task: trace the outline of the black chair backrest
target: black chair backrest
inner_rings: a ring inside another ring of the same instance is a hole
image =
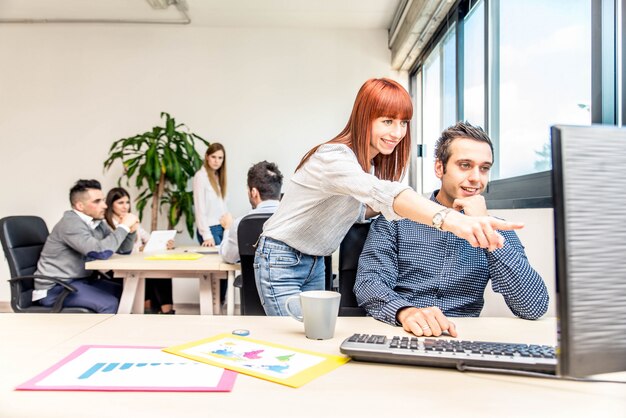
[[[47,226],[41,217],[34,216],[11,216],[0,219],[0,239],[9,267],[11,278],[33,275],[36,271],[39,258],[44,245],[49,234]],[[13,309],[26,309],[32,305],[32,291],[34,287],[34,279],[25,279],[15,283],[11,282],[11,296]]]
[[[256,247],[255,247],[263,228],[265,221],[271,217],[272,213],[261,213],[259,214],[250,214],[244,217],[239,224],[237,233],[241,267],[241,276],[242,280],[241,293],[241,315],[266,315],[259,297],[256,285],[253,264]]]
[[[12,278],[20,276],[31,275],[36,271],[38,261],[44,245],[49,234],[48,229],[44,221],[40,217],[32,216],[11,216],[0,219],[0,238],[9,267]]]
[[[359,307],[353,290],[356,279],[359,258],[369,231],[370,223],[365,223],[361,224],[357,223],[352,226],[340,244],[339,255],[339,280],[338,287],[341,297],[339,312],[339,316],[365,316],[366,312],[363,308]]]
[[[31,276],[36,272],[40,255],[49,234],[47,226],[41,217],[34,216],[11,216],[0,219],[0,240],[9,266],[11,277],[10,283],[11,293],[11,306],[15,312],[42,313],[58,312],[71,313],[92,313],[93,311],[84,307],[62,307],[63,301],[70,290],[65,290],[58,299],[58,306],[47,307],[32,302],[32,294],[34,287],[34,280]]]

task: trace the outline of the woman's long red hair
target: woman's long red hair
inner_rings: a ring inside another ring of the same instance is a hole
[[[337,136],[326,143],[342,143],[347,145],[352,149],[364,171],[369,172],[371,167],[371,161],[369,149],[372,135],[372,122],[379,117],[386,117],[410,121],[413,113],[413,105],[408,92],[395,81],[385,78],[367,80],[357,94],[350,118],[346,126]],[[378,154],[373,160],[375,168],[374,174],[380,179],[396,181],[402,178],[407,165],[411,147],[410,124],[405,136],[390,155]],[[296,171],[313,155],[322,144],[320,144],[309,151],[303,158],[296,169]]]

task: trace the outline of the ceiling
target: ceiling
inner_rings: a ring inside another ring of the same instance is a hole
[[[356,29],[390,29],[395,12],[402,0],[185,0],[188,7],[187,14],[192,26],[215,27],[240,27],[325,28]],[[188,23],[186,16],[173,6],[161,10],[153,9],[146,0],[0,0],[0,23],[43,23],[66,22],[74,20],[84,20],[95,23],[100,20],[115,22],[128,21],[132,23]]]

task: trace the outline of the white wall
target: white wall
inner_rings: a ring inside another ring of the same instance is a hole
[[[102,164],[113,141],[148,129],[160,122],[159,113],[165,110],[209,141],[221,141],[227,148],[230,210],[237,216],[249,210],[245,192],[245,174],[250,165],[264,159],[277,162],[286,177],[290,176],[303,153],[316,144],[332,137],[344,126],[358,87],[369,77],[399,75],[390,73],[386,31],[254,29],[218,29],[168,26],[0,25],[0,56],[4,57],[0,71],[0,217],[19,214],[33,214],[43,217],[51,228],[69,206],[67,199],[68,190],[77,178],[99,178],[106,190],[114,185],[121,168],[103,174]],[[497,216],[526,222],[526,228],[519,233],[531,262],[548,283],[552,298],[550,314],[554,315],[552,210],[493,211]],[[175,280],[174,297],[178,303],[197,302],[197,284],[190,280]],[[488,293],[484,315],[507,314],[508,310],[499,296]],[[3,258],[0,264],[0,301],[9,301],[8,268]],[[184,231],[176,240],[181,244],[193,242]]]
[[[142,132],[159,123],[159,112],[167,111],[207,140],[223,142],[227,150],[230,210],[237,216],[248,211],[245,183],[246,170],[255,162],[265,159],[276,162],[288,179],[304,152],[314,145],[332,137],[344,127],[357,89],[367,78],[391,75],[386,30],[222,29],[161,26],[69,25],[2,25],[0,29],[0,150],[0,217],[22,214],[43,216],[50,229],[69,206],[67,199],[68,190],[78,178],[100,178],[105,189],[113,187],[122,168],[103,173],[102,165],[112,141]],[[175,281],[175,302],[197,302],[197,285],[189,281]],[[0,301],[9,301],[8,268],[4,259],[0,263]],[[176,239],[181,244],[192,242],[185,232]]]
[[[556,299],[554,239],[553,218],[553,209],[516,209],[514,210],[491,210],[490,214],[510,221],[523,222],[525,225],[523,229],[516,231],[524,247],[527,257],[531,265],[542,277],[547,287],[550,298],[550,302],[547,316],[556,316]],[[485,295],[485,306],[480,316],[513,316],[501,295],[497,294],[488,285]]]

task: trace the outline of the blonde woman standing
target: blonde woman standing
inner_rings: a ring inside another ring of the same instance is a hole
[[[226,158],[224,146],[219,143],[211,143],[206,152],[203,166],[193,177],[193,189],[195,220],[197,228],[197,239],[202,246],[210,247],[221,244],[224,230],[223,225],[224,216],[229,214],[225,200],[226,192]]]

